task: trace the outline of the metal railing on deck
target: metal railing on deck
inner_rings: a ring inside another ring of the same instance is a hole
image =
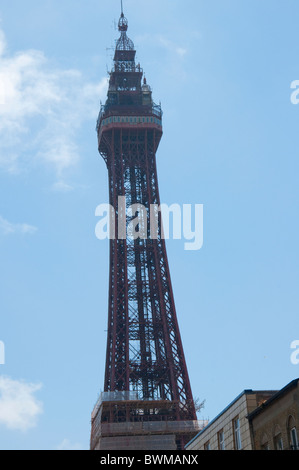
[[[152,106],[134,106],[130,107],[127,105],[119,105],[115,106],[109,105],[101,105],[100,111],[98,116],[96,130],[98,131],[100,127],[103,116],[107,117],[119,114],[128,115],[138,115],[140,112],[140,115],[153,115],[161,119],[163,115],[162,109],[160,104],[158,105],[153,102]]]

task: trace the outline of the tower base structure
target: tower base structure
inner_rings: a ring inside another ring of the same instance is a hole
[[[178,403],[166,400],[140,400],[135,392],[103,392],[100,397],[92,413],[92,427],[90,449],[93,450],[183,450],[185,445],[202,429],[207,425],[207,421],[178,421],[174,419],[174,411]]]

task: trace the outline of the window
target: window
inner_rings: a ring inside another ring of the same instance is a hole
[[[283,450],[283,446],[282,433],[281,429],[279,425],[276,425],[274,429],[273,438],[274,450]]]
[[[293,427],[290,432],[291,440],[291,449],[294,450],[299,450],[298,445],[298,439],[296,427]]]
[[[279,434],[274,437],[274,444],[275,450],[283,450],[283,443],[281,434]]]
[[[204,446],[204,450],[211,450],[210,447],[210,442],[209,441],[205,443]]]
[[[261,440],[260,447],[261,445],[261,450],[270,450],[269,439],[267,434],[265,433],[262,438]]]
[[[225,450],[224,433],[224,431],[222,430],[218,432],[218,446],[219,450]]]
[[[240,427],[240,422],[239,417],[238,417],[233,420],[234,439],[235,449],[237,450],[241,450],[242,448],[241,436]]]
[[[289,416],[288,422],[287,426],[288,438],[290,445],[290,449],[293,450],[299,450],[298,438],[296,426],[296,422],[293,416]]]
[[[266,443],[261,445],[261,450],[270,450],[269,447],[269,443],[268,442]]]

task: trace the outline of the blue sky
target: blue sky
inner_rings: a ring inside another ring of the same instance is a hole
[[[135,42],[138,58],[153,89],[155,102],[161,101],[164,113],[164,134],[157,156],[161,199],[168,204],[204,204],[204,247],[198,252],[184,250],[184,240],[167,242],[168,253],[179,322],[194,396],[207,401],[200,417],[211,419],[244,389],[279,389],[299,375],[299,366],[291,364],[291,342],[299,339],[298,250],[298,140],[299,106],[291,103],[291,82],[299,79],[298,2],[294,0],[275,2],[271,0],[151,0],[125,0],[125,12],[129,22],[128,36]],[[107,170],[97,151],[95,126],[100,100],[104,101],[107,87],[107,71],[110,67],[120,8],[119,1],[82,0],[11,0],[0,5],[0,186],[0,274],[1,296],[0,340],[5,344],[5,365],[0,365],[0,449],[89,449],[90,413],[103,386],[106,341],[108,290],[108,242],[95,238],[95,208],[108,200]]]

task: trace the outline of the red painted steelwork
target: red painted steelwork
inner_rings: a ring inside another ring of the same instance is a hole
[[[197,420],[177,318],[166,250],[165,242],[161,235],[161,215],[159,214],[159,232],[156,239],[151,238],[149,219],[146,239],[125,237],[121,238],[117,236],[118,219],[123,209],[118,206],[118,196],[126,196],[126,210],[133,204],[139,203],[147,208],[149,218],[151,204],[160,205],[156,161],[156,152],[162,136],[162,108],[153,103],[151,90],[144,79],[143,86],[140,65],[136,66],[134,44],[126,37],[127,21],[122,14],[119,26],[121,37],[117,43],[114,60],[114,67],[111,73],[107,100],[100,113],[97,126],[99,146],[99,151],[107,164],[109,181],[109,199],[116,212],[116,238],[110,241],[110,267],[107,348],[104,391],[109,392],[123,392],[136,391],[139,400],[168,401],[175,403],[169,419],[176,420]],[[130,121],[129,116],[137,116],[137,121]]]

